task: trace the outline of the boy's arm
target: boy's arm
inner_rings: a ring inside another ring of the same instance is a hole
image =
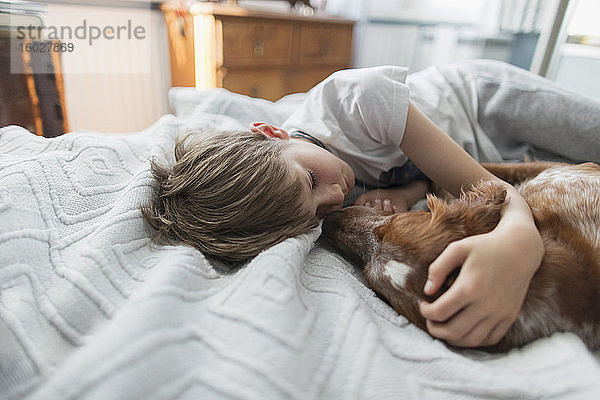
[[[510,185],[497,178],[482,167],[417,108],[411,104],[408,111],[406,128],[401,148],[423,173],[456,196],[464,189],[483,180],[495,180],[503,184],[507,189],[508,204],[505,208],[500,222],[492,232],[467,238],[450,244],[430,266],[427,284],[424,289],[426,294],[433,294],[440,288],[448,274],[458,267],[462,267],[457,279],[449,289],[433,303],[422,303],[421,310],[430,333],[454,345],[472,347],[496,344],[507,332],[519,312],[531,279],[539,266],[544,253],[543,243],[534,223],[530,209],[518,192]]]

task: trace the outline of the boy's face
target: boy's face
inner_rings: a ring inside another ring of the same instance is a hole
[[[291,165],[293,170],[297,172],[303,187],[302,195],[305,203],[315,215],[322,217],[331,212],[342,207],[344,199],[355,185],[355,177],[352,168],[345,162],[328,151],[314,144],[298,139],[287,139],[287,145],[281,154]]]
[[[296,171],[303,186],[302,194],[304,203],[315,216],[322,217],[335,210],[342,208],[345,197],[355,185],[355,177],[352,168],[345,162],[328,151],[312,143],[299,139],[291,139],[285,130],[263,122],[254,122],[249,126],[252,132],[286,141],[286,146],[282,153],[283,158],[289,162],[293,171]]]

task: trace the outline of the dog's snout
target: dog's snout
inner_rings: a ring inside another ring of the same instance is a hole
[[[343,210],[337,210],[328,214],[325,218],[323,222],[322,229],[323,234],[328,238],[332,238],[335,231],[339,226],[343,214]]]
[[[380,215],[371,208],[363,206],[351,206],[328,214],[323,222],[322,229],[323,236],[334,244],[344,256],[356,262],[363,265],[368,262],[377,246],[377,242],[373,236],[373,230],[390,219]]]

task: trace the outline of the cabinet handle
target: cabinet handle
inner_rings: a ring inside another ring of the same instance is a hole
[[[253,57],[258,58],[262,57],[264,54],[264,42],[261,40],[257,40],[254,42],[253,51]]]

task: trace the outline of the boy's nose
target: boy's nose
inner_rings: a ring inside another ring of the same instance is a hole
[[[322,217],[335,210],[342,208],[343,203],[345,196],[341,185],[337,184],[330,184],[327,188],[319,207],[317,209],[317,216]]]
[[[346,194],[344,191],[344,187],[340,184],[334,184],[331,186],[332,194],[332,203],[335,204],[342,204],[345,198]]]

